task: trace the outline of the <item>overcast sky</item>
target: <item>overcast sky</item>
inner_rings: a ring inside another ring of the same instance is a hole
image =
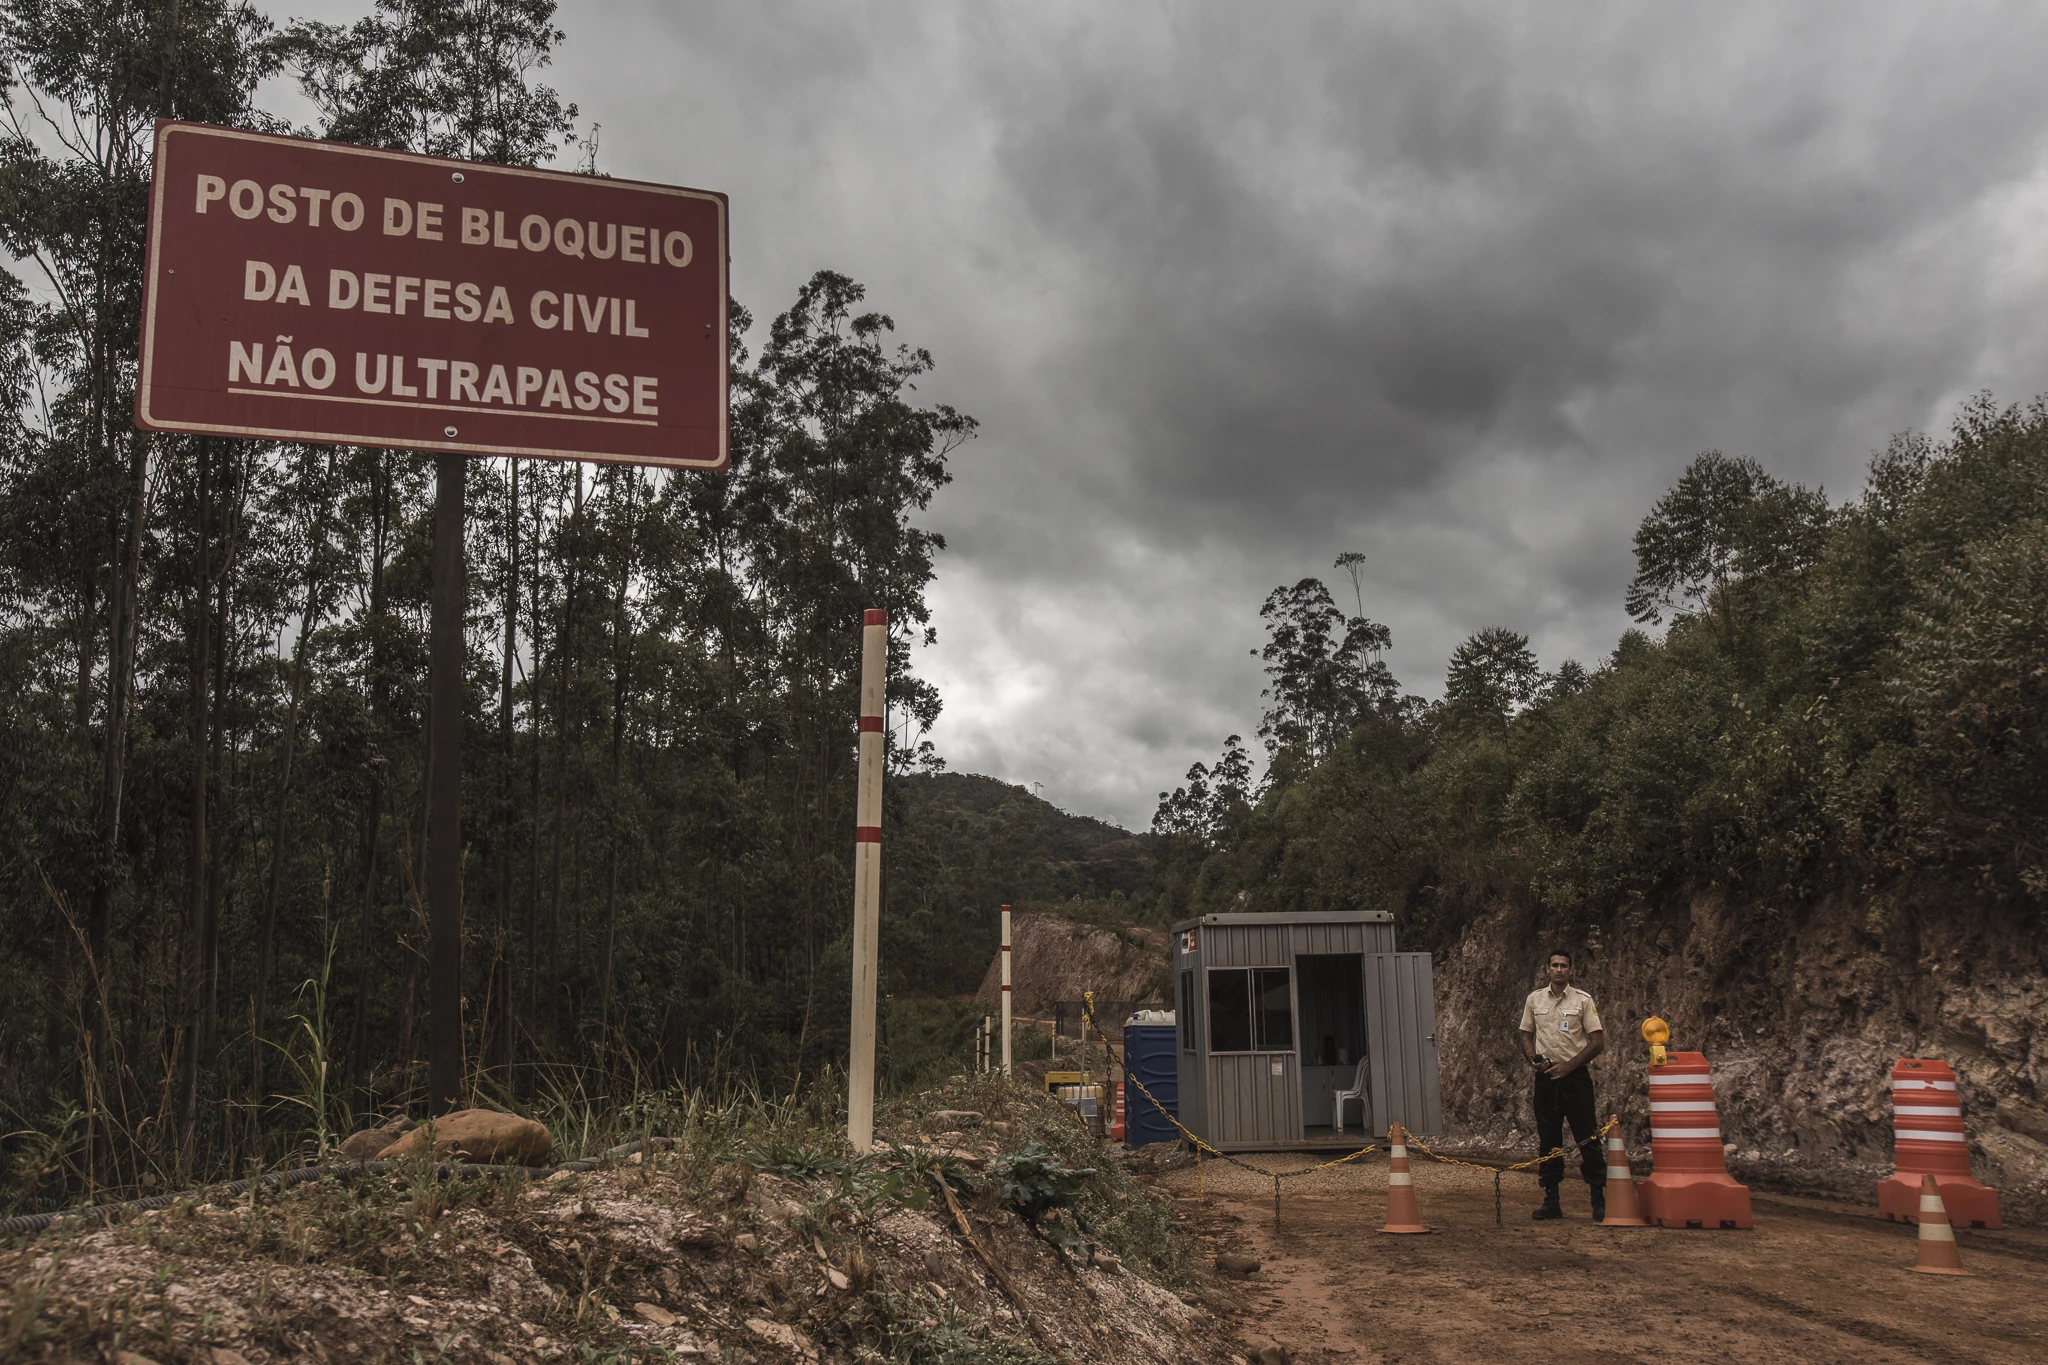
[[[1143,828],[1160,790],[1258,720],[1262,597],[1356,549],[1368,555],[1364,608],[1394,632],[1390,664],[1408,691],[1436,695],[1447,653],[1467,634],[1495,623],[1528,632],[1544,664],[1603,658],[1621,629],[1633,526],[1694,453],[1713,446],[1847,498],[1890,432],[1945,427],[1961,397],[1985,387],[2012,401],[2048,387],[2048,5],[2014,4],[1337,4],[571,3],[552,82],[602,128],[600,166],[611,174],[728,191],[732,202],[734,294],[765,323],[819,267],[847,272],[939,366],[921,392],[983,422],[929,516],[950,541],[932,595],[940,643],[917,663],[946,699],[936,740],[952,768],[1034,784],[1061,806]],[[364,4],[274,4],[278,13],[359,14]]]

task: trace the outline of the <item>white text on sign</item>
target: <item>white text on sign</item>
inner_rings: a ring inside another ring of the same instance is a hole
[[[694,243],[686,232],[645,224],[625,224],[527,214],[512,228],[504,211],[457,205],[461,225],[457,240],[463,245],[535,252],[552,251],[571,258],[685,268],[694,260]],[[363,198],[353,192],[275,184],[266,187],[246,178],[230,183],[219,175],[197,175],[194,212],[207,215],[210,205],[223,204],[237,218],[322,228],[354,233],[365,224],[366,210]],[[446,204],[387,198],[382,201],[382,236],[413,236],[426,241],[446,241]]]
[[[355,400],[390,405],[403,398],[456,406],[559,409],[562,416],[608,413],[640,418],[659,417],[657,377],[580,371],[572,375],[562,369],[500,364],[483,365],[471,361],[355,352],[353,370]],[[318,346],[295,352],[292,337],[280,336],[272,343],[229,342],[228,381],[231,392],[308,390],[323,394],[334,387],[340,371],[332,351]]]

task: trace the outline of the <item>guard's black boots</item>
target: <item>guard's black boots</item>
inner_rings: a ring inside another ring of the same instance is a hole
[[[1593,1222],[1604,1222],[1606,1214],[1606,1204],[1604,1186],[1590,1186],[1590,1201]]]
[[[1558,1191],[1554,1189],[1545,1190],[1545,1200],[1542,1206],[1532,1212],[1532,1219],[1538,1221],[1556,1220],[1563,1217]]]

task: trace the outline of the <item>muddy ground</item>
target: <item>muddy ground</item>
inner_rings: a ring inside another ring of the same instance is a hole
[[[1534,1225],[1535,1180],[1523,1174],[1503,1178],[1503,1225],[1496,1229],[1493,1174],[1417,1161],[1414,1180],[1428,1236],[1379,1236],[1385,1193],[1385,1158],[1366,1162],[1290,1183],[1276,1232],[1271,1181],[1206,1163],[1199,1202],[1192,1168],[1161,1177],[1214,1250],[1250,1253],[1264,1264],[1258,1275],[1238,1283],[1231,1314],[1250,1347],[1276,1341],[1301,1365],[1554,1362],[1855,1362],[1859,1365],[2048,1360],[2048,1232],[2026,1229],[1958,1233],[1967,1279],[1912,1274],[1915,1231],[1877,1219],[1873,1205],[1756,1193],[1754,1230],[1715,1232],[1602,1228],[1589,1223],[1583,1184],[1565,1186],[1565,1221]],[[1268,1155],[1251,1159],[1276,1170],[1300,1169],[1307,1159]]]

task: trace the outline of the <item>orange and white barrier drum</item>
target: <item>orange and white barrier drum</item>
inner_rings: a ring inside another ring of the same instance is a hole
[[[1664,1065],[1648,1067],[1652,1136],[1653,1173],[1637,1185],[1644,1218],[1657,1226],[1751,1229],[1753,1222],[1748,1188],[1727,1175],[1709,1064],[1699,1052],[1670,1052]]]
[[[1879,1212],[1890,1221],[1916,1222],[1921,1204],[1922,1176],[1933,1176],[1949,1219],[1955,1226],[2001,1229],[1997,1192],[1973,1178],[1956,1077],[1946,1061],[1905,1057],[1896,1061],[1892,1074],[1896,1174],[1878,1184]]]

